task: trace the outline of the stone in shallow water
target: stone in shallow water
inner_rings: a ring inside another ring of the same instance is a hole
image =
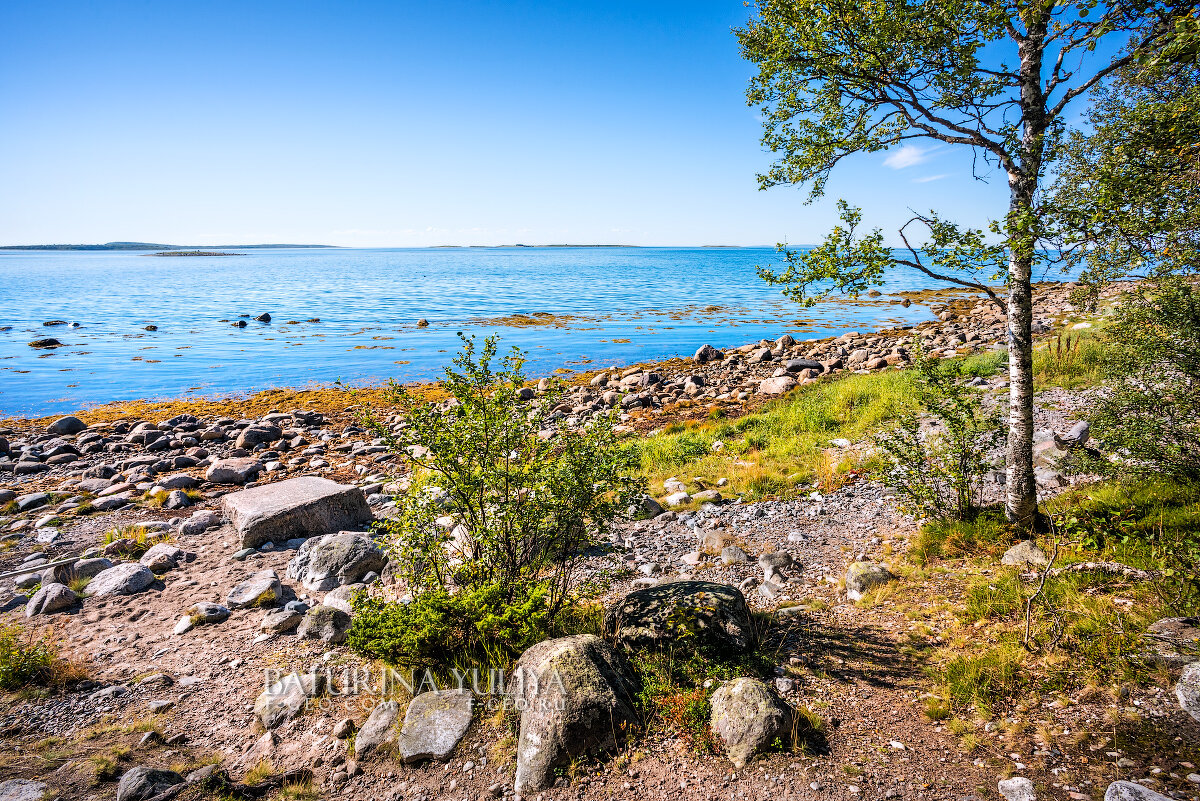
[[[327,479],[312,476],[291,479],[226,495],[222,499],[223,509],[240,535],[243,547],[258,547],[266,542],[282,543],[296,537],[311,537],[364,526],[373,520],[373,515],[359,487],[338,484]]]

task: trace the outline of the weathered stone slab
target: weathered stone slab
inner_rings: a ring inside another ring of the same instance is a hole
[[[427,691],[414,697],[407,708],[398,744],[401,758],[408,764],[426,759],[447,760],[471,724],[473,699],[471,693],[465,690]]]
[[[317,477],[301,477],[227,494],[222,500],[223,509],[240,535],[243,547],[257,547],[267,542],[281,543],[293,538],[317,536],[345,529],[355,529],[373,521],[373,515],[360,488]]]

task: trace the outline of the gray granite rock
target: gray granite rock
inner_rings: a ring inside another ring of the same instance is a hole
[[[130,562],[118,564],[97,574],[87,585],[87,594],[91,597],[103,597],[109,595],[130,595],[145,591],[155,580],[155,575],[141,563]]]
[[[222,498],[223,509],[240,535],[244,547],[257,547],[266,542],[282,543],[295,537],[311,537],[363,526],[373,521],[373,515],[359,487],[339,484],[319,477],[300,477],[228,494]]]
[[[777,740],[786,740],[791,736],[792,710],[763,682],[757,679],[745,677],[731,680],[720,686],[711,698],[711,729],[723,746],[726,754],[736,768],[741,769],[755,755],[768,751]]]

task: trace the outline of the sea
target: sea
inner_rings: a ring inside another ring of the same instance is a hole
[[[160,257],[140,251],[0,251],[0,417],[42,417],[120,400],[238,396],[269,388],[435,380],[460,348],[459,336],[499,335],[502,348],[517,347],[528,355],[527,371],[532,377],[689,356],[701,345],[730,346],[791,334],[800,340],[916,323],[933,317],[925,301],[903,306],[901,293],[946,287],[913,270],[893,270],[879,297],[829,301],[804,309],[758,278],[755,267],[782,265],[775,248],[467,247],[407,249],[285,248],[233,250],[240,255]],[[50,336],[64,343],[54,350],[31,349],[29,342]]]

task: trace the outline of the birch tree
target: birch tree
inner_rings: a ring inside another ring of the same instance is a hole
[[[762,188],[790,184],[806,185],[810,201],[822,195],[831,172],[850,155],[878,152],[919,139],[965,148],[974,154],[975,178],[1003,175],[1009,190],[1008,208],[979,228],[964,227],[936,212],[916,213],[897,233],[903,248],[893,252],[880,230],[861,231],[861,211],[839,202],[842,221],[817,248],[804,252],[781,248],[785,269],[762,268],[759,273],[793,299],[809,305],[837,291],[852,296],[883,283],[887,269],[902,264],[937,280],[980,291],[1006,314],[1010,388],[1006,466],[1006,514],[1012,522],[1031,527],[1038,511],[1033,462],[1032,277],[1046,254],[1047,233],[1039,209],[1044,179],[1075,116],[1074,104],[1119,70],[1155,51],[1195,6],[1163,2],[1104,3],[1093,0],[760,0],[746,26],[736,31],[744,57],[758,67],[747,92],[749,104],[760,109],[764,123],[763,143],[778,157],[759,181]]]

